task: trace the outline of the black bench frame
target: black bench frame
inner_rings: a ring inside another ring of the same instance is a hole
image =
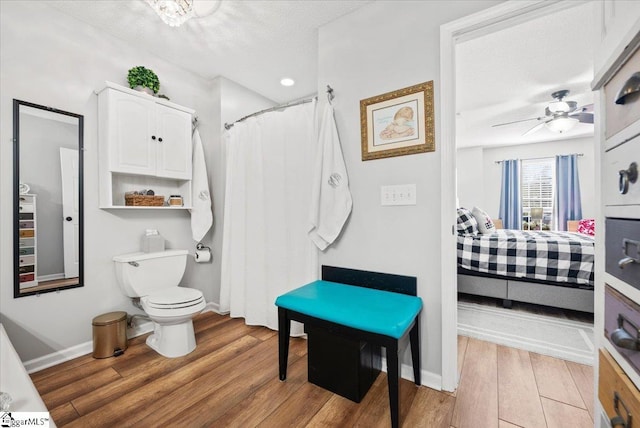
[[[293,320],[319,327],[351,339],[365,341],[377,346],[383,346],[386,350],[387,373],[392,427],[399,428],[399,382],[401,366],[399,360],[399,342],[408,336],[410,344],[415,385],[421,385],[420,369],[419,314],[400,339],[385,335],[349,327],[324,320],[291,310],[279,307],[278,312],[279,334],[279,380],[286,381],[290,333],[290,321]],[[322,266],[322,279],[329,281],[413,295],[417,295],[416,278],[327,266]]]

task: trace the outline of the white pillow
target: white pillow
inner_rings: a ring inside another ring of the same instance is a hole
[[[481,234],[487,234],[495,232],[496,228],[492,220],[486,212],[476,207],[473,207],[472,214],[476,220],[478,224],[478,229]]]

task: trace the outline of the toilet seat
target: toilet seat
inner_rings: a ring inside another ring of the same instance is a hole
[[[164,318],[170,318],[196,314],[203,310],[205,306],[205,300],[201,291],[196,289],[181,287],[171,287],[171,288],[160,291],[144,297],[141,300],[144,311],[151,317]]]
[[[197,305],[199,302],[204,300],[202,292],[196,289],[180,287],[172,287],[172,288],[157,292],[147,296],[146,302],[150,308],[159,309],[175,309],[184,308]]]

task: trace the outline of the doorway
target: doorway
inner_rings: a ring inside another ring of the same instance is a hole
[[[502,4],[482,12],[445,25],[441,27],[441,132],[442,148],[441,159],[442,189],[457,189],[458,178],[456,172],[458,164],[458,131],[456,126],[460,111],[458,104],[449,102],[453,99],[458,100],[456,96],[459,89],[456,77],[456,54],[460,45],[500,31],[514,27],[567,10],[577,4],[554,3],[550,4],[543,2],[520,4]],[[458,317],[457,310],[457,274],[456,251],[455,229],[456,219],[455,213],[458,206],[456,199],[457,192],[442,192],[441,200],[442,236],[442,283],[447,285],[442,287],[442,385],[444,390],[452,391],[456,388],[458,375],[456,366]],[[486,60],[491,60],[490,52]],[[577,6],[585,4],[580,2]]]

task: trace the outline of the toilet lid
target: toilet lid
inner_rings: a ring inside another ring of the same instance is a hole
[[[181,287],[172,287],[172,288],[154,293],[146,297],[149,306],[158,309],[164,309],[179,308],[193,306],[199,303],[204,299],[201,291],[196,289]]]

